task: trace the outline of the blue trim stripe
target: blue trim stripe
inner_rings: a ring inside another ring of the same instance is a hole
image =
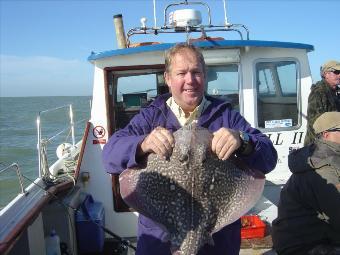
[[[201,48],[213,48],[244,47],[248,46],[253,47],[283,48],[304,49],[308,52],[313,51],[314,47],[313,45],[298,43],[288,42],[270,41],[248,40],[222,40],[220,41],[207,41],[195,42],[194,45]],[[132,48],[120,49],[108,51],[97,53],[92,52],[92,54],[88,57],[88,61],[93,61],[114,56],[134,54],[144,52],[159,51],[163,51],[168,49],[172,47],[175,43],[161,43],[163,44],[158,44],[143,46]]]

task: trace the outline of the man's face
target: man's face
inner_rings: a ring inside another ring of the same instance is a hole
[[[179,52],[174,56],[169,73],[165,73],[165,80],[170,89],[170,90],[175,101],[185,112],[192,112],[200,103],[204,94],[205,84],[205,74],[202,66],[198,59],[191,50],[184,50]]]
[[[330,86],[333,90],[335,90],[337,85],[340,84],[340,72],[338,71],[327,71],[324,73],[324,77],[326,81]]]

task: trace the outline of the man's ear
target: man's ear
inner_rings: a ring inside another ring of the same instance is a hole
[[[327,139],[329,136],[329,132],[325,131],[322,133],[322,135],[323,139]]]
[[[170,89],[171,88],[170,79],[170,75],[166,72],[164,72],[164,78],[165,82],[169,88]]]

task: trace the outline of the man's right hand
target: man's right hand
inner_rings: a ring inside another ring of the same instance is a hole
[[[157,127],[147,136],[145,138],[142,142],[139,147],[138,156],[143,156],[149,153],[154,153],[165,159],[171,156],[172,150],[174,146],[174,138],[171,132],[166,129],[162,127]]]

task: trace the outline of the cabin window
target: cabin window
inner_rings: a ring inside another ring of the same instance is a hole
[[[298,75],[296,62],[292,61],[279,61],[275,62],[260,62],[256,64],[257,97],[257,105],[258,127],[261,128],[284,128],[296,126],[298,125],[298,101],[297,97],[298,93]]]
[[[113,101],[113,111],[111,123],[113,124],[113,131],[123,128],[127,125],[133,116],[139,112],[141,108],[146,106],[153,101],[158,94],[162,94],[168,92],[167,86],[164,84],[163,71],[157,70],[144,70],[142,71],[136,71],[136,73],[131,73],[131,70],[128,75],[125,71],[112,73],[112,85],[110,91]]]
[[[208,84],[206,93],[211,96],[220,98],[231,103],[234,109],[239,110],[239,84],[238,65],[234,64],[223,66],[208,66],[207,74],[207,78]]]
[[[144,69],[128,70],[107,70],[107,75],[106,77],[109,95],[111,103],[109,106],[110,118],[109,129],[110,127],[111,134],[120,129],[125,127],[133,117],[136,114],[144,107],[151,103],[157,95],[167,93],[168,89],[164,81],[163,70],[163,66],[158,65],[154,68]],[[119,174],[112,174],[112,186],[114,210],[117,212],[122,212],[133,211],[133,209],[126,205],[120,194],[119,179]]]

